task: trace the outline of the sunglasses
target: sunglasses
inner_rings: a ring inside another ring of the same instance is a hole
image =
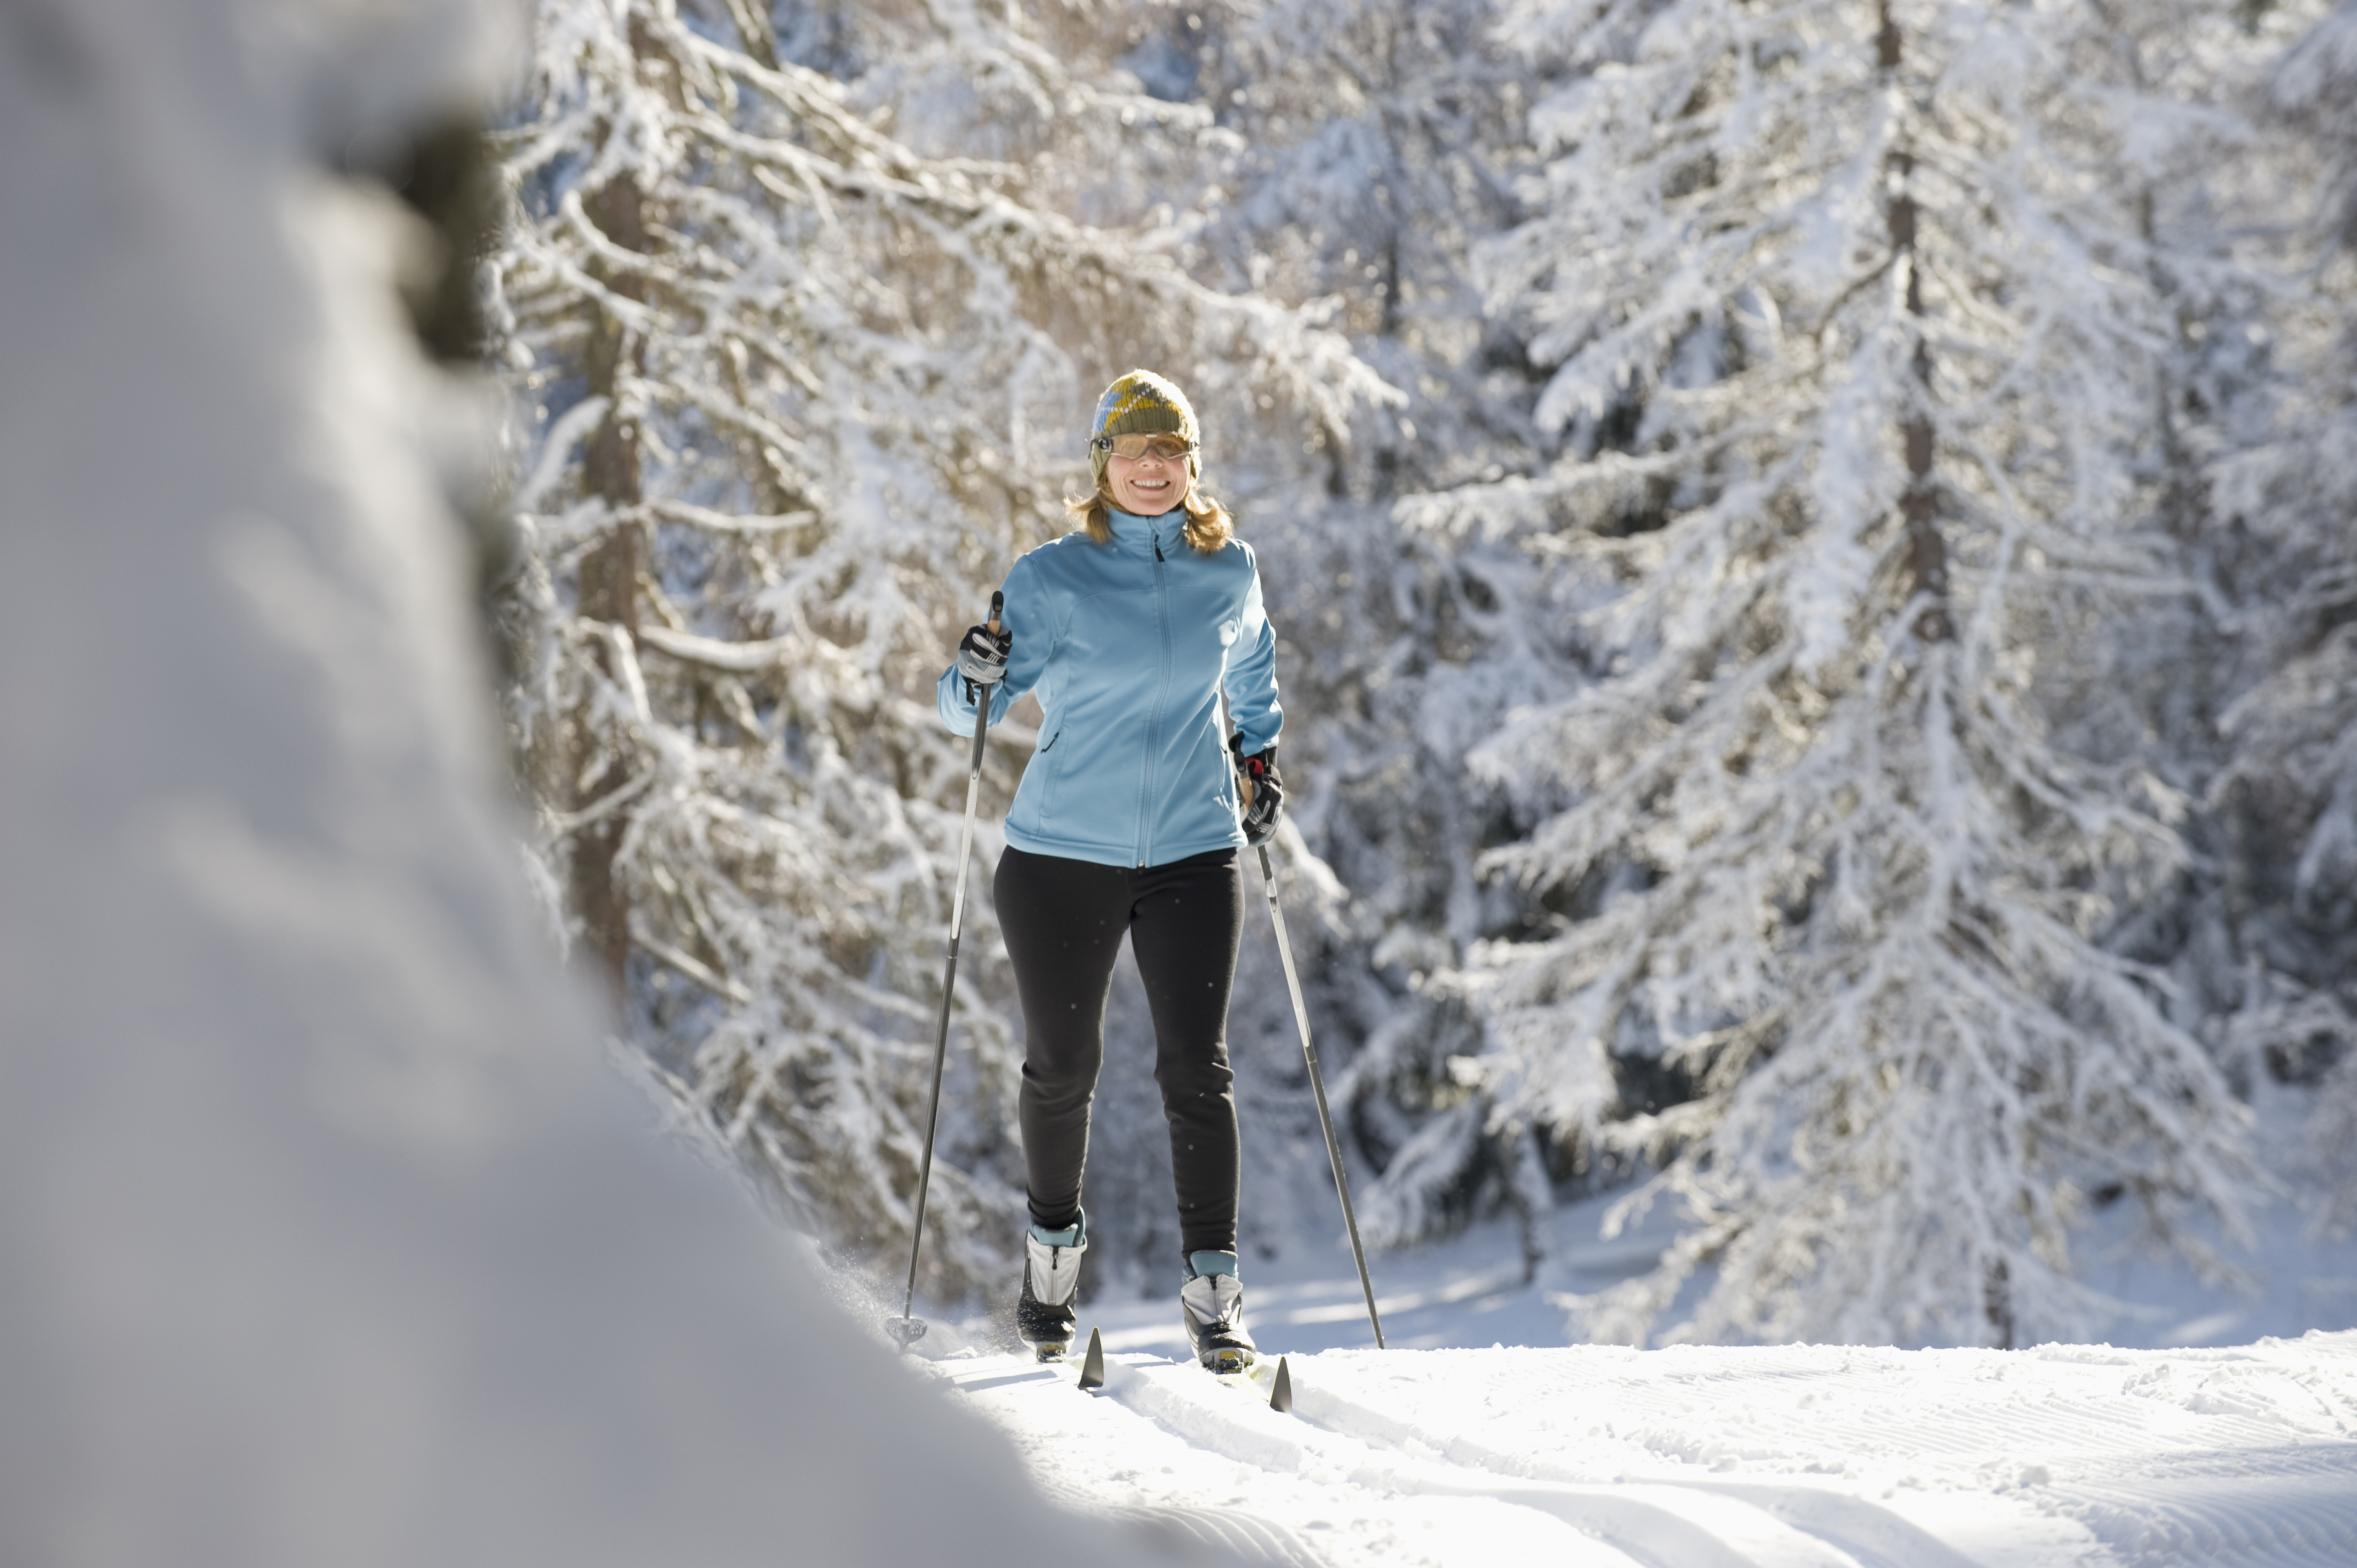
[[[1094,438],[1091,444],[1099,449],[1127,459],[1135,459],[1150,456],[1165,461],[1177,461],[1198,449],[1194,444],[1174,435],[1125,434]]]

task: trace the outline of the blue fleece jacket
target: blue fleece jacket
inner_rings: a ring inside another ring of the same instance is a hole
[[[1275,637],[1265,614],[1254,552],[1238,540],[1208,555],[1184,542],[1184,511],[1144,519],[1114,510],[1112,542],[1101,545],[1076,531],[1019,558],[1004,583],[1003,625],[1015,638],[1006,679],[993,689],[992,722],[1025,692],[1036,691],[1045,714],[1040,737],[1004,825],[1007,843],[1032,853],[1125,866],[1162,865],[1211,850],[1243,845],[1232,757],[1220,728],[1216,695],[1224,686],[1232,722],[1248,756],[1275,745],[1282,724],[1275,670]],[[976,707],[952,664],[938,682],[938,710],[953,734],[972,735]]]

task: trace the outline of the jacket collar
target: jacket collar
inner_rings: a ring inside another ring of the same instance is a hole
[[[1139,517],[1108,505],[1106,510],[1115,542],[1124,551],[1150,555],[1158,552],[1168,560],[1184,543],[1183,532],[1188,517],[1182,508],[1151,518]]]

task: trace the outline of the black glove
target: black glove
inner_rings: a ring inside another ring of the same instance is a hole
[[[978,703],[977,688],[990,686],[1004,679],[1013,642],[1012,632],[1004,628],[994,635],[986,626],[970,626],[957,650],[954,667],[965,681],[967,700]]]
[[[1250,846],[1261,846],[1274,836],[1283,807],[1284,786],[1276,766],[1276,748],[1273,746],[1257,754],[1247,757],[1242,751],[1243,738],[1240,733],[1231,736],[1231,750],[1235,754],[1241,795],[1246,800],[1241,825]]]

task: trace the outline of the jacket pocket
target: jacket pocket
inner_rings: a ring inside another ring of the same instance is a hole
[[[1036,758],[1043,769],[1039,811],[1042,832],[1049,831],[1056,802],[1056,786],[1062,758],[1049,757],[1064,732],[1061,726],[1037,750]]]

